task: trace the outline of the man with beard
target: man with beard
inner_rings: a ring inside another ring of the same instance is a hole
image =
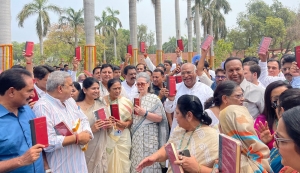
[[[100,86],[100,96],[103,97],[109,95],[109,93],[107,89],[107,84],[110,79],[113,79],[113,66],[109,64],[103,64],[100,69],[100,75],[101,81],[99,82]],[[121,92],[121,96],[123,96],[129,99],[129,98],[124,88],[122,86],[121,89],[122,87]]]
[[[164,82],[163,84],[164,80],[164,73],[160,68],[159,70],[158,68],[153,71],[153,77],[152,88],[154,92],[154,94],[158,96],[161,100],[163,104],[166,99],[166,98],[164,94]]]
[[[196,78],[197,80],[196,66],[190,63],[186,63],[181,66],[181,74],[183,82],[177,84],[176,87],[177,93],[176,91],[176,96],[169,96],[169,92],[166,88],[165,93],[165,95],[167,98],[164,104],[166,113],[170,113],[174,112],[176,107],[178,98],[181,96],[186,94],[193,95],[197,96],[200,100],[203,106],[205,102],[205,101],[211,97],[213,96],[213,92],[211,88],[205,84],[201,82],[197,82]],[[176,120],[172,122],[171,132],[172,134],[173,129],[178,125],[177,121]]]
[[[259,78],[258,79],[264,87],[266,87],[271,83],[275,81],[282,80],[284,81],[287,78],[280,73],[280,69],[281,65],[279,61],[271,59],[267,61],[267,54],[265,55],[260,54],[259,56],[260,58],[259,65],[261,69],[261,73]],[[289,69],[288,69],[286,73],[290,72],[289,71]],[[290,63],[289,68],[291,65]]]
[[[122,83],[122,86],[125,90],[127,94],[129,99],[133,101],[135,96],[139,93],[138,92],[136,84],[136,74],[137,74],[135,66],[129,65],[124,68],[124,71],[125,79]]]
[[[1,73],[0,78],[0,133],[1,131],[0,140],[0,172],[27,173],[37,172],[35,173],[45,172],[41,153],[44,146],[40,144],[32,145],[31,131],[29,121],[36,117],[30,107],[27,105],[29,101],[34,95],[34,88],[33,79],[30,72],[24,69],[18,68],[7,70]]]
[[[224,66],[226,74],[227,79],[236,82],[243,89],[244,93],[244,98],[245,100],[243,105],[244,105],[255,120],[257,116],[263,112],[264,106],[264,89],[249,82],[244,78],[244,73],[241,59],[236,57],[229,57],[231,58],[227,58],[224,64]]]
[[[281,71],[282,69],[282,73],[283,73],[286,80],[286,82],[291,83],[293,79],[293,78],[290,72],[290,69],[292,65],[292,63],[296,61],[295,55],[289,54],[285,54],[287,55],[283,55],[282,66]]]
[[[249,61],[243,64],[244,73],[244,77],[246,78],[246,80],[252,83],[265,89],[264,85],[261,84],[261,82],[259,82],[258,78],[260,77],[261,71],[260,67],[254,62],[253,61]]]

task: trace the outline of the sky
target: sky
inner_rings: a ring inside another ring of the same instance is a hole
[[[16,18],[17,14],[20,12],[24,5],[31,2],[33,0],[11,0],[12,28],[12,41],[16,41],[20,42],[31,41],[38,42],[38,38],[37,36],[35,27],[37,16],[33,16],[27,19],[24,23],[24,28],[19,28]],[[117,17],[119,17],[122,23],[124,29],[129,29],[129,9],[128,0],[95,0],[95,16],[101,16],[102,11],[109,7],[115,10],[119,10],[121,14]],[[162,14],[162,36],[163,42],[167,42],[169,37],[175,36],[175,4],[174,0],[161,0]],[[148,26],[148,30],[155,31],[155,21],[154,8],[150,0],[141,0],[137,4],[137,24],[144,24]],[[232,28],[236,26],[236,19],[239,13],[246,11],[246,4],[251,0],[228,0],[231,6],[232,10],[229,14],[225,15],[226,23],[228,28]],[[48,0],[50,4],[54,4],[62,8],[68,8],[70,7],[76,10],[83,8],[83,0]],[[186,0],[179,0],[180,5],[181,27],[181,36],[187,36],[187,28],[184,22],[187,15],[187,7]],[[293,10],[297,10],[299,6],[299,0],[278,0],[281,2],[286,6]],[[50,12],[50,17],[51,23],[57,23],[59,16]],[[273,0],[263,0],[268,4],[272,4]],[[286,4],[283,3],[289,2]]]

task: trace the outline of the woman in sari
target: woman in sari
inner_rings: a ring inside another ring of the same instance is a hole
[[[230,105],[224,109],[220,113],[219,122],[220,127],[219,128],[221,132],[240,141],[242,145],[241,148],[241,168],[240,173],[248,173],[252,172],[259,173],[267,173],[273,172],[269,165],[268,160],[270,152],[268,148],[264,143],[260,141],[254,129],[254,122],[252,117],[245,106]]]
[[[130,154],[131,144],[131,137],[129,128],[132,123],[132,116],[133,106],[132,102],[128,99],[120,95],[121,91],[121,84],[119,79],[110,79],[107,84],[108,88],[109,95],[105,96],[104,99],[106,103],[110,113],[110,119],[114,122],[114,126],[112,131],[109,135],[108,141],[107,142],[106,149],[108,157],[108,173],[130,173],[130,168],[131,162],[129,158]],[[114,118],[110,110],[110,105],[117,104],[119,110],[120,120]]]
[[[202,105],[198,97],[191,95],[183,95],[178,99],[177,106],[175,112],[175,117],[178,122],[178,126],[174,130],[168,142],[169,143],[173,143],[177,151],[185,150],[188,149],[190,153],[191,157],[179,156],[180,160],[174,163],[181,166],[185,172],[192,172],[211,173],[213,165],[216,159],[218,159],[218,132],[213,128],[209,126],[212,121],[210,117],[203,110]],[[150,156],[144,159],[137,167],[137,171],[141,172],[145,167],[153,165],[156,162],[162,162],[167,160],[167,155],[164,145],[156,152]],[[168,168],[168,173],[171,173],[172,171],[171,167]]]
[[[108,173],[107,166],[108,162],[105,148],[108,136],[108,131],[107,129],[109,125],[107,121],[96,120],[94,113],[94,111],[104,108],[108,119],[108,113],[105,105],[99,97],[99,84],[97,80],[91,77],[88,77],[83,82],[83,88],[80,92],[77,100],[77,104],[83,112],[88,118],[94,137],[94,139],[89,142],[87,150],[85,152],[85,157],[89,173]]]
[[[140,72],[136,78],[136,83],[139,93],[136,97],[140,99],[140,106],[136,105],[134,109],[135,113],[133,116],[133,123],[131,131],[132,133],[132,139],[131,162],[131,173],[135,173],[137,171],[135,169],[140,162],[146,157],[151,155],[154,153],[167,142],[169,131],[168,123],[163,106],[160,100],[156,95],[148,93],[150,89],[150,76],[145,72]],[[143,172],[154,173],[161,173],[161,167],[159,163],[154,163],[154,164],[144,169]]]

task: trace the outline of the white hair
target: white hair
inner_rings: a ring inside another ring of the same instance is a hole
[[[181,66],[181,69],[182,71],[182,67],[186,65],[192,65],[194,68],[194,72],[196,72],[197,68],[194,64],[190,63],[186,63]]]
[[[137,74],[136,79],[142,78],[146,79],[146,82],[149,83],[150,81],[150,77],[147,72],[141,72]]]
[[[65,79],[69,77],[71,77],[71,76],[68,72],[60,71],[55,71],[51,73],[50,73],[47,80],[46,89],[47,92],[51,92],[56,90],[59,85],[63,85],[65,83]]]

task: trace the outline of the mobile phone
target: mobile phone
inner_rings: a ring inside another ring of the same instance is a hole
[[[81,47],[79,46],[75,48],[75,56],[77,61],[81,61]]]
[[[179,154],[180,155],[187,157],[191,157],[190,153],[188,149],[187,149],[180,151]]]
[[[133,45],[127,45],[127,53],[128,53],[132,56],[133,55],[132,46]]]
[[[31,56],[34,48],[34,42],[28,41],[26,41],[25,48],[25,56]]]
[[[300,45],[298,46],[296,46],[295,49],[295,56],[297,64],[297,65],[300,69]]]

